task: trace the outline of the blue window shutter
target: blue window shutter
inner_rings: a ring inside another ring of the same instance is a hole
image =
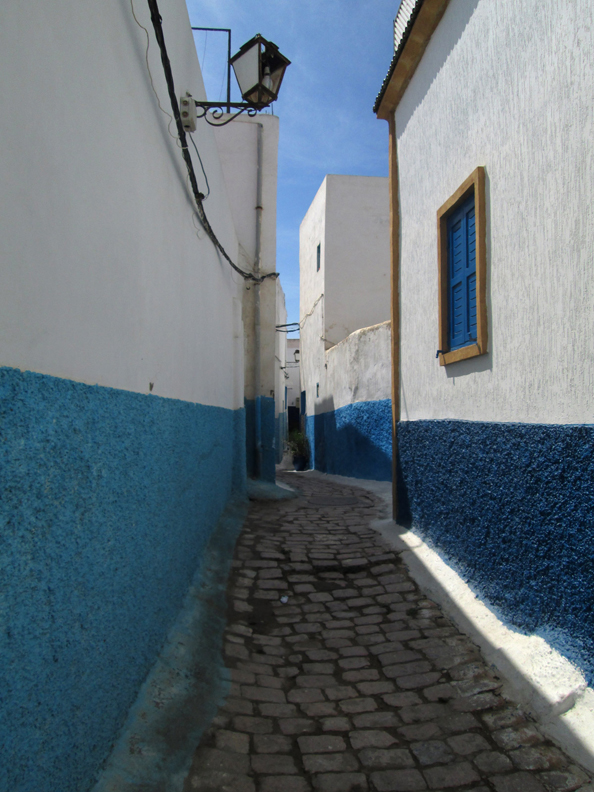
[[[448,219],[447,227],[448,237],[449,314],[449,335],[450,349],[458,348],[476,340],[476,240],[474,195],[463,204],[456,209]]]

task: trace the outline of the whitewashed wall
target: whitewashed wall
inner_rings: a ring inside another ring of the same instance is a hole
[[[241,117],[214,131],[222,163],[227,193],[238,237],[239,265],[250,272],[254,269],[256,246],[257,162],[257,146],[258,128],[262,128],[262,170],[261,273],[267,273],[276,271],[277,161],[278,157],[279,119],[275,116],[262,114],[255,118]],[[277,290],[274,279],[267,279],[260,287],[261,365],[262,396],[271,396],[276,387],[275,374],[276,335],[275,331]],[[245,331],[245,378],[246,398],[254,399],[254,286],[247,281],[243,286],[243,315]]]
[[[92,5],[59,0],[49,3],[33,0],[26,15],[17,4],[8,4],[3,12],[0,39],[7,66],[0,74],[0,93],[5,111],[0,120],[3,155],[0,159],[1,270],[0,275],[0,364],[146,394],[154,382],[153,394],[232,408],[243,405],[243,345],[240,314],[243,283],[217,255],[211,241],[196,227],[181,152],[168,131],[168,118],[157,108],[145,62],[146,35],[133,20],[129,2]],[[160,5],[177,91],[205,97],[186,7],[176,0],[162,0]],[[200,121],[195,137],[207,170],[212,192],[204,207],[223,245],[235,259],[238,249],[212,129]],[[154,85],[164,109],[170,108],[166,86],[146,2],[135,1],[136,14],[153,39],[148,57]],[[201,188],[204,184],[197,161],[196,168]],[[109,29],[108,39],[96,32]]]
[[[290,376],[286,382],[287,392],[287,406],[301,407],[299,402],[301,389],[300,382],[300,362],[295,360],[295,351],[300,349],[301,342],[299,338],[289,338],[287,341],[287,374]]]
[[[402,416],[404,420],[442,418],[553,423],[591,423],[594,419],[594,358],[592,354],[594,226],[594,178],[592,97],[594,86],[594,8],[589,0],[528,0],[500,3],[483,0],[451,0],[396,113],[402,228],[401,260]],[[438,363],[436,210],[479,164],[486,168],[489,354],[441,368]]]
[[[391,398],[391,321],[386,322],[357,330],[326,353],[326,363],[324,388],[326,393],[332,394],[334,409],[358,402],[377,401]]]
[[[326,181],[325,251],[325,336],[331,343],[337,343],[358,328],[366,327],[390,319],[389,191],[387,178],[362,176],[328,175]]]
[[[300,227],[300,280],[301,368],[302,388],[306,390],[308,415],[333,409],[335,397],[349,401],[344,390],[347,382],[356,383],[359,371],[345,371],[343,377],[328,379],[329,357],[326,353],[356,330],[387,321],[390,315],[389,250],[389,205],[388,180],[384,178],[328,175],[319,189]],[[316,271],[316,248],[321,242],[321,267]],[[388,346],[386,362],[389,372],[390,354]],[[350,364],[357,365],[357,360],[350,359]],[[333,393],[336,386],[340,395]]]

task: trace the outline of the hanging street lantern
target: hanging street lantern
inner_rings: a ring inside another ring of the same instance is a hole
[[[233,67],[244,101],[259,109],[265,108],[277,99],[278,94],[285,71],[290,62],[279,50],[275,44],[265,39],[258,33],[254,38],[242,46],[238,53],[231,58],[230,62]]]
[[[229,102],[229,85],[227,102],[201,102],[194,100],[197,109],[197,118],[203,118],[213,126],[223,126],[245,111],[250,117],[264,109],[277,99],[285,71],[290,62],[279,50],[276,45],[258,34],[240,48],[240,49],[228,62],[228,81],[232,65],[244,101],[240,103]],[[239,110],[230,118],[220,121],[225,111],[225,106],[228,114],[232,108]],[[187,106],[188,95],[182,98]],[[211,119],[206,113],[210,113]]]

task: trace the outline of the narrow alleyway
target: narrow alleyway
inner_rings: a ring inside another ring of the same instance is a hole
[[[253,504],[237,545],[228,595],[229,619],[223,655],[232,675],[231,691],[197,750],[183,792],[389,792],[413,792],[417,790],[454,790],[510,792],[594,792],[587,774],[541,735],[527,716],[497,693],[501,683],[473,645],[418,588],[396,554],[369,525],[383,510],[373,494],[305,474],[285,473],[283,480],[302,492],[296,500]]]

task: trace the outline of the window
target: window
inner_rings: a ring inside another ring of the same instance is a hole
[[[478,167],[438,211],[439,319],[439,341],[438,356],[442,366],[487,352],[486,272],[485,225],[485,189],[484,168]]]
[[[320,271],[321,259],[321,243],[318,243],[316,251],[316,271]]]

